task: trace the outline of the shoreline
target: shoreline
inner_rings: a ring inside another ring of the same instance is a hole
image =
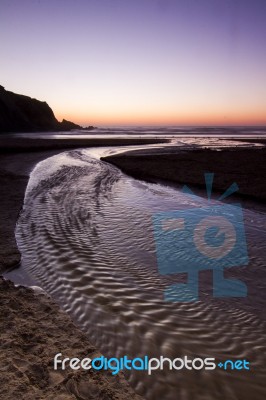
[[[20,261],[20,253],[17,247],[15,236],[15,227],[20,211],[23,206],[23,202],[26,189],[31,171],[37,163],[53,155],[58,154],[62,150],[49,150],[51,151],[27,152],[27,155],[18,151],[10,154],[0,154],[0,183],[3,195],[0,198],[0,255],[0,274],[11,268],[18,266]]]
[[[58,138],[54,138],[48,137],[44,139],[42,138],[13,138],[15,137],[8,138],[0,136],[0,153],[5,153],[9,152],[13,153],[22,152],[36,151],[36,152],[48,150],[54,150],[63,151],[83,147],[103,147],[135,145],[170,143],[169,139],[160,138],[156,139],[144,138],[92,138],[86,139],[78,137],[74,139]]]
[[[17,248],[14,233],[16,222],[23,204],[24,195],[31,171],[37,163],[51,156],[61,152],[83,147],[95,147],[137,145],[162,143],[169,142],[167,139],[140,139],[136,138],[116,139],[113,138],[109,139],[54,139],[4,138],[0,138],[0,183],[3,195],[0,198],[0,274],[4,272],[5,269],[9,269],[18,265],[20,261],[20,254]]]
[[[89,373],[85,371],[65,371],[61,373],[53,370],[52,362],[55,354],[61,351],[66,356],[78,357],[93,356],[97,357],[99,353],[84,334],[74,324],[66,313],[50,298],[45,294],[35,293],[32,289],[22,286],[17,287],[11,282],[0,277],[0,318],[6,322],[1,325],[1,349],[0,364],[2,391],[6,400],[17,398],[33,400],[42,398],[54,400],[87,399],[97,394],[98,398],[141,399],[128,384],[122,373],[115,377],[108,373]],[[23,203],[24,195],[30,173],[37,163],[51,156],[73,148],[81,148],[80,142],[72,147],[66,148],[60,138],[53,149],[35,147],[32,152],[26,149],[28,139],[23,139],[25,143],[7,154],[0,153],[0,184],[4,189],[1,197],[0,228],[4,234],[1,237],[1,254],[2,270],[17,266],[21,258],[15,240],[14,231],[18,215]],[[196,181],[201,174],[206,162],[213,168],[218,153],[207,149],[195,150],[175,151],[166,147],[162,149],[135,150],[101,158],[105,161],[113,163],[123,171],[140,179],[172,181],[181,184],[176,173],[178,168],[185,173],[183,178],[186,184],[204,186],[204,181]],[[223,162],[227,168],[221,170],[225,176],[229,170],[228,157],[234,155],[233,159],[237,163],[236,155],[244,151],[240,147],[235,149],[219,151],[219,158],[224,151]],[[256,157],[259,149],[245,149],[256,161],[255,165],[259,167],[259,159],[262,167],[266,148],[262,148],[260,157]],[[227,178],[236,180],[237,169]],[[112,140],[114,146],[122,145],[120,139]],[[191,161],[194,166],[194,177],[193,170],[187,166]],[[135,144],[131,140],[127,139],[127,144]],[[254,180],[252,190],[258,186]],[[246,173],[252,174],[246,165]],[[259,191],[260,196],[264,196],[264,191]],[[108,145],[101,139],[103,147]],[[242,153],[244,163],[246,153]],[[227,184],[225,180],[218,183]],[[216,180],[214,188],[218,189]],[[259,176],[263,184],[263,176]],[[220,170],[224,164],[220,163]],[[265,174],[265,168],[261,170]]]
[[[266,175],[266,146],[261,148],[251,147],[244,147],[222,148],[218,150],[205,148],[201,149],[193,148],[183,150],[181,147],[174,147],[161,149],[154,148],[142,150],[132,150],[117,154],[101,157],[101,160],[108,162],[116,166],[125,173],[135,178],[148,181],[155,183],[157,182],[175,184],[180,187],[187,184],[196,194],[200,190],[205,189],[204,173],[209,172],[214,172],[213,191],[219,193],[220,195],[228,189],[232,183],[236,182],[239,188],[237,196],[249,200],[257,202],[265,202],[266,198],[266,189],[265,185]]]
[[[74,371],[69,369],[64,371],[53,371],[53,357],[59,352],[68,357],[97,357],[101,354],[90,342],[88,337],[75,325],[71,319],[47,294],[43,294],[21,285],[15,285],[10,280],[2,278],[1,274],[19,266],[21,256],[15,238],[15,227],[23,202],[30,173],[37,163],[49,157],[69,149],[58,142],[54,149],[48,150],[45,146],[31,151],[26,150],[27,139],[25,141],[25,149],[15,145],[11,153],[3,154],[3,146],[0,152],[0,183],[3,193],[0,199],[0,306],[0,320],[5,322],[0,324],[1,350],[0,358],[1,386],[1,392],[6,400],[12,400],[17,397],[23,400],[34,400],[39,399],[56,400],[87,399],[92,398],[126,400],[130,398],[136,400],[143,399],[130,386],[124,377],[123,373],[114,376],[109,372]],[[81,148],[80,142],[73,143],[70,148]],[[113,145],[120,145],[121,141],[112,141]]]

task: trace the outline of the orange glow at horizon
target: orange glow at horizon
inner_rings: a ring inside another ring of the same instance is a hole
[[[8,90],[48,102],[58,120],[66,119],[81,125],[111,126],[120,125],[266,125],[266,54],[265,50],[266,36],[266,26],[265,21],[266,1],[249,2],[225,1],[177,1],[155,0],[115,1],[96,1],[66,2],[55,0],[51,2],[19,1],[1,2],[0,24],[1,34],[1,84]]]
[[[55,113],[57,119],[61,121],[63,118],[83,126],[93,125],[96,126],[109,126],[129,125],[136,126],[140,125],[169,126],[205,126],[233,125],[248,126],[259,126],[266,125],[266,117],[265,112],[257,112],[222,113],[199,113],[172,113],[167,114],[159,113],[118,113],[90,113],[86,115],[79,113]]]

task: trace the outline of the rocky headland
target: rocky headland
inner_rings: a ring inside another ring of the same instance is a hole
[[[8,91],[2,86],[0,84],[0,133],[19,132],[57,131],[69,131],[74,129],[85,129],[84,128],[79,125],[64,119],[61,123],[57,120],[52,110],[47,103],[24,95],[18,94]],[[94,129],[93,125],[86,128],[86,130]]]

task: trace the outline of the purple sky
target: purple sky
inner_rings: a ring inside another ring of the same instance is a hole
[[[7,89],[47,101],[59,119],[64,117],[83,124],[91,123],[99,125],[120,124],[266,124],[266,0],[243,1],[229,0],[70,0],[0,0],[0,25],[1,83]]]

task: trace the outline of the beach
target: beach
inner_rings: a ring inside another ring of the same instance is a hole
[[[96,357],[100,354],[90,341],[52,299],[45,294],[22,286],[15,286],[12,282],[4,280],[0,276],[0,294],[1,298],[0,315],[1,326],[0,330],[1,344],[0,368],[1,374],[1,395],[7,400],[17,398],[28,400],[44,399],[59,400],[96,398],[107,399],[137,399],[141,398],[129,387],[122,374],[114,377],[109,373],[101,374],[87,373],[77,371],[73,372],[58,373],[53,370],[52,359],[59,349],[66,355],[76,357]],[[21,255],[17,247],[14,233],[16,222],[23,204],[24,196],[30,173],[37,163],[69,148],[74,148],[86,145],[95,146],[100,141],[88,140],[69,140],[62,145],[62,140],[53,140],[49,145],[45,140],[40,143],[35,140],[7,140],[0,139],[0,184],[2,194],[0,198],[0,272],[2,273],[19,266]],[[129,140],[115,140],[109,139],[107,145],[125,145]],[[140,141],[136,139],[135,144],[142,144],[150,140]]]
[[[21,259],[15,242],[14,233],[15,225],[21,208],[23,204],[23,200],[29,176],[31,171],[37,163],[51,156],[67,150],[87,146],[91,147],[100,146],[110,146],[139,145],[163,142],[165,139],[141,139],[137,138],[113,139],[82,139],[78,138],[72,139],[55,139],[7,138],[0,137],[0,178],[2,193],[0,200],[1,209],[0,216],[1,243],[0,244],[0,272],[17,265]]]
[[[97,357],[101,351],[88,334],[83,333],[77,326],[78,316],[73,324],[73,316],[69,317],[59,306],[58,298],[52,299],[40,290],[34,291],[1,279],[1,339],[1,376],[2,392],[7,400],[19,397],[23,399],[88,399],[92,398],[107,399],[141,398],[129,385],[121,373],[114,378],[110,373],[89,373],[80,371],[59,373],[53,370],[52,362],[54,355],[60,351],[70,357]],[[265,147],[249,147],[214,150],[191,148],[183,151],[178,147],[163,146],[159,148],[153,148],[131,151],[104,157],[103,161],[114,165],[127,174],[144,181],[157,182],[178,187],[187,184],[198,194],[203,196],[204,172],[214,172],[216,177],[213,184],[214,195],[225,191],[234,180],[238,183],[240,195],[236,198],[252,209],[263,210],[265,197]],[[1,154],[0,180],[2,189],[0,218],[1,240],[1,273],[19,265],[20,255],[14,235],[15,225],[23,204],[24,196],[30,173],[37,163],[65,151],[70,151],[71,158],[83,160],[84,156],[79,148],[101,146],[115,146],[154,144],[160,140],[129,139],[87,140],[68,140],[62,144],[62,139],[47,141],[23,139],[2,143]],[[260,378],[254,387],[258,395],[256,399],[262,399],[265,393]],[[262,305],[255,307],[263,325],[265,313]],[[141,388],[142,398],[152,398],[148,391]],[[248,299],[243,313],[254,308]],[[119,172],[114,169],[114,182],[119,181]],[[241,383],[232,386],[239,394]],[[189,310],[196,314],[204,311],[197,308]],[[255,337],[247,330],[247,337],[255,341]],[[250,392],[242,393],[244,399],[248,398]],[[187,384],[193,386],[192,381],[184,379]],[[254,328],[259,326],[254,318]],[[105,299],[99,299],[105,307]],[[86,333],[86,322],[82,328]],[[87,175],[87,170],[83,170],[82,174]],[[105,189],[97,184],[96,188]]]
[[[266,169],[265,159],[266,155],[266,147],[250,148],[247,141],[246,145],[242,147],[237,146],[233,147],[220,148],[197,148],[197,146],[184,150],[174,146],[168,147],[161,149],[152,149],[131,151],[102,158],[102,159],[111,163],[136,178],[157,182],[158,180],[181,185],[191,185],[195,188],[205,188],[204,174],[208,172],[214,173],[213,190],[220,193],[226,190],[233,182],[237,182],[239,188],[238,194],[258,200],[264,201],[266,198],[266,189],[265,185]],[[253,139],[249,139],[251,143],[261,143],[264,141]],[[244,143],[246,139],[242,139]]]
[[[0,400],[266,400],[266,87],[265,82],[266,60],[266,1],[121,1],[29,1],[0,1],[1,62],[0,107]]]

